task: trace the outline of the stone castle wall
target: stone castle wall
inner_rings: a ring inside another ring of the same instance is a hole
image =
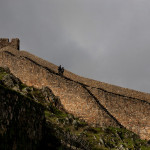
[[[116,93],[107,92],[101,89],[91,88],[88,89],[97,97],[97,98],[104,107],[120,122],[121,122],[122,125],[128,129],[136,133],[142,137],[144,139],[150,139],[150,103],[149,103],[146,101],[134,98],[128,97],[122,95],[114,94]]]
[[[13,38],[10,42],[9,39],[5,38],[0,38],[0,49],[4,47],[9,46],[14,48],[18,50],[19,50],[20,46],[20,42],[18,38],[14,39]]]
[[[88,122],[92,124],[96,124],[102,126],[119,126],[121,125],[127,128],[141,136],[141,138],[146,139],[150,139],[150,126],[149,128],[150,120],[150,105],[148,97],[148,94],[141,94],[144,100],[137,98],[141,98],[140,95],[136,97],[129,97],[128,94],[123,95],[117,93],[113,93],[109,91],[87,85],[82,84],[77,80],[72,80],[71,78],[59,76],[53,68],[46,66],[48,64],[44,64],[44,61],[38,62],[34,56],[32,58],[27,56],[24,51],[23,55],[20,51],[10,50],[0,50],[0,66],[6,67],[5,66],[9,67],[11,71],[16,77],[20,78],[22,82],[30,86],[34,86],[38,88],[42,88],[44,86],[48,86],[53,91],[55,95],[60,97],[61,102],[66,110],[76,116],[84,119]],[[43,62],[43,66],[41,65]]]

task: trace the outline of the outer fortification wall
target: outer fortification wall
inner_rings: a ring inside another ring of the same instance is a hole
[[[19,78],[26,84],[30,86],[34,86],[38,88],[42,88],[43,86],[47,86],[51,88],[55,95],[60,97],[61,102],[66,110],[71,113],[78,117],[82,118],[88,122],[88,123],[95,124],[102,126],[120,126],[120,124],[141,136],[141,138],[146,139],[150,139],[150,107],[149,94],[138,92],[132,90],[126,89],[121,88],[120,92],[113,91],[113,86],[110,85],[111,92],[109,89],[109,87],[104,89],[96,87],[92,87],[93,83],[89,84],[88,79],[84,79],[84,82],[80,83],[78,79],[81,79],[81,77],[69,78],[69,71],[66,77],[59,76],[56,72],[55,66],[50,67],[49,63],[33,55],[18,51],[12,48],[12,49],[5,48],[0,50],[0,66],[9,67],[12,73]],[[115,89],[120,88],[114,86]]]
[[[10,39],[12,40],[10,42],[9,39],[5,38],[0,38],[0,49],[4,47],[9,46],[18,50],[19,50],[20,46],[20,42],[18,38],[14,39]]]

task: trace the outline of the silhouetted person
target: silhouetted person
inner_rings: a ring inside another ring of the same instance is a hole
[[[64,71],[64,67],[61,67],[61,64],[58,68],[58,73],[59,75],[63,75]]]
[[[58,74],[61,74],[61,69],[62,71],[61,64],[58,68]]]
[[[62,76],[64,72],[64,67],[62,67],[61,72]]]

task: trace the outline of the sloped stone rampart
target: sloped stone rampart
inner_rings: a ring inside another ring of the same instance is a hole
[[[86,85],[91,87],[100,88],[105,90],[109,92],[112,92],[117,94],[126,96],[136,98],[145,100],[150,102],[150,94],[126,88],[118,87],[120,86],[113,85],[106,83],[90,79],[79,76],[70,72],[66,70],[65,69],[64,76],[77,82],[82,83]],[[12,53],[18,56],[21,56],[26,57],[43,66],[50,69],[56,73],[57,73],[58,66],[55,65],[34,55],[29,53],[30,52],[22,51],[17,51],[14,49],[10,47],[4,47],[4,48],[0,50],[1,51],[7,51]]]
[[[120,124],[138,134],[144,139],[150,139],[150,134],[149,123],[150,125],[149,110],[150,94],[140,92],[119,87],[96,81],[89,79],[84,78],[65,71],[64,77],[59,76],[57,73],[57,66],[56,66],[33,55],[26,52],[20,52],[8,47],[0,50],[0,66],[6,67],[5,66],[9,67],[12,73],[16,76],[21,79],[21,81],[30,86],[34,86],[40,88],[43,86],[48,86],[53,91],[56,96],[59,96],[62,103],[67,111],[73,114],[78,117],[80,117],[91,123],[97,124],[101,126],[116,126],[120,125]]]

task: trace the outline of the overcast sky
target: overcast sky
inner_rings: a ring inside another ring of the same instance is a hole
[[[7,38],[19,37],[21,41],[21,48],[45,59],[57,65],[62,64],[66,69],[79,75],[105,82],[141,91],[150,92],[150,0],[0,0],[0,37]]]

